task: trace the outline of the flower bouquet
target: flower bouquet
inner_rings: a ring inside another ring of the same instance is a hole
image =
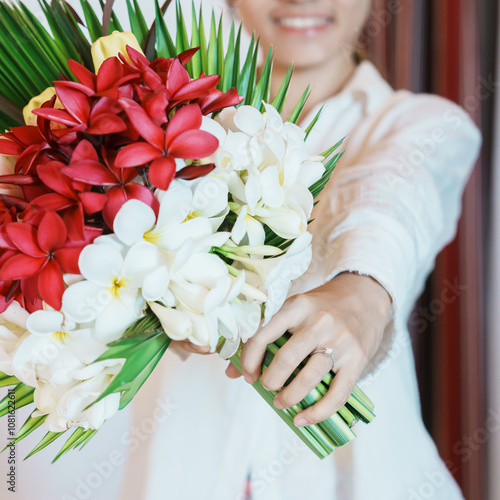
[[[241,31],[232,26],[225,50],[221,25],[213,15],[209,35],[193,8],[191,41],[187,35],[183,13],[178,5],[175,44],[164,22],[165,9],[156,4],[156,22],[148,29],[136,0],[127,3],[131,33],[123,31],[109,1],[105,6],[102,24],[86,0],[81,1],[85,22],[63,0],[40,1],[50,33],[23,4],[0,3],[0,128],[11,128],[0,136],[0,213],[0,387],[10,387],[8,395],[0,402],[0,416],[6,416],[14,394],[16,409],[34,402],[35,409],[7,446],[12,446],[42,425],[48,431],[29,456],[71,431],[55,460],[71,449],[84,446],[107,420],[131,402],[173,340],[186,340],[208,346],[239,367],[240,347],[281,308],[293,281],[307,271],[311,258],[311,236],[306,230],[315,199],[324,187],[341,155],[336,144],[319,156],[309,156],[305,141],[319,114],[305,132],[297,124],[308,96],[307,90],[285,122],[281,116],[292,71],[288,72],[277,95],[270,101],[271,53],[257,78],[258,41],[252,40],[245,54],[241,46]],[[340,411],[322,423],[296,429],[292,417],[324,396],[334,377],[332,372],[298,406],[282,411],[273,407],[274,392],[266,391],[258,381],[253,385],[284,421],[322,458],[355,437],[350,427],[358,420],[372,421],[373,405],[358,387]],[[268,346],[264,369],[290,336],[286,335]]]

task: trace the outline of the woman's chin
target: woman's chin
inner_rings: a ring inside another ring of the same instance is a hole
[[[292,64],[296,70],[309,69],[326,65],[331,60],[332,54],[323,54],[318,52],[306,51],[282,51],[278,51],[275,54],[274,64],[281,66],[286,67]]]

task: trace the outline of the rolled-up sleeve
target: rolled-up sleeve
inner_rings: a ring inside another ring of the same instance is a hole
[[[481,142],[480,133],[466,113],[457,105],[436,96],[397,92],[386,107],[370,120],[365,120],[350,135],[346,144],[346,153],[322,197],[320,219],[323,249],[321,260],[327,281],[342,272],[348,271],[371,276],[383,286],[392,298],[391,321],[386,330],[382,344],[372,363],[373,369],[385,358],[392,344],[395,324],[406,319],[433,265],[437,254],[454,236],[461,209],[461,200],[464,188],[477,158]]]

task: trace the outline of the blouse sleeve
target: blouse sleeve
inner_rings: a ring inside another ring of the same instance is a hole
[[[440,97],[397,92],[387,107],[373,120],[366,120],[351,134],[346,145],[346,153],[327,187],[325,208],[328,214],[321,221],[328,221],[322,232],[326,237],[321,239],[326,246],[322,258],[328,280],[345,271],[371,276],[385,288],[392,298],[391,322],[386,329],[381,347],[374,358],[369,371],[374,370],[387,355],[392,345],[395,328],[405,321],[433,266],[437,254],[454,236],[461,208],[461,200],[464,188],[479,152],[481,141],[480,133],[468,116],[460,107]]]

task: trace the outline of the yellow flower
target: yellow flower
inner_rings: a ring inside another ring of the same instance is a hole
[[[97,73],[100,67],[105,60],[111,57],[114,57],[121,53],[125,56],[126,60],[130,62],[126,49],[127,45],[133,48],[142,54],[144,54],[135,36],[130,32],[122,32],[114,31],[111,35],[105,36],[100,38],[93,43],[91,50],[95,71]]]
[[[54,87],[50,87],[45,90],[39,95],[31,99],[29,103],[25,106],[23,110],[23,114],[26,125],[36,126],[37,116],[32,113],[33,110],[38,109],[47,101],[51,99],[56,93]]]

